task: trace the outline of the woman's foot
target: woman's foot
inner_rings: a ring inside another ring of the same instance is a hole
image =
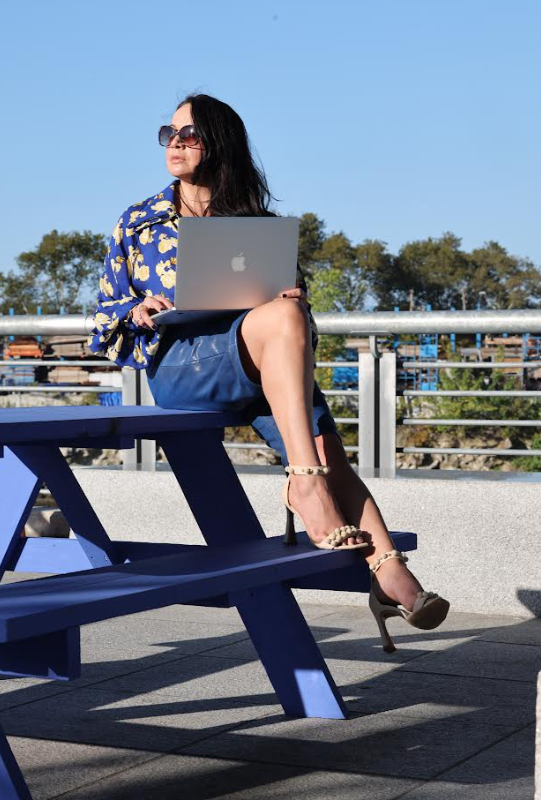
[[[374,577],[373,588],[376,598],[383,603],[401,604],[408,611],[412,611],[418,592],[423,591],[420,583],[401,560],[395,558],[386,560]],[[376,553],[368,559],[369,564],[375,562],[381,553]]]
[[[289,502],[298,512],[302,519],[309,536],[315,541],[319,542],[326,538],[335,528],[348,524],[341,513],[328,486],[325,475],[305,475],[291,474],[289,486]],[[358,535],[348,539],[344,544],[353,545],[363,543],[363,538]]]

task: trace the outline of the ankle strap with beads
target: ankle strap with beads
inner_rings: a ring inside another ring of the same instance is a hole
[[[375,574],[385,561],[389,559],[396,558],[404,562],[404,563],[408,561],[408,557],[403,553],[397,550],[393,550],[385,553],[380,556],[374,563],[369,565],[369,569]]]
[[[332,469],[328,466],[298,466],[290,465],[285,468],[286,473],[291,474],[325,475],[329,474]]]

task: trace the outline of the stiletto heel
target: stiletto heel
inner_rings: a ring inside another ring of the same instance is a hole
[[[384,612],[383,612],[378,608],[373,606],[374,595],[370,592],[369,599],[369,606],[374,616],[379,629],[383,644],[383,650],[388,653],[396,652],[396,648],[391,638],[386,625]]]
[[[297,544],[294,524],[294,514],[299,512],[289,504],[289,486],[291,474],[326,475],[332,470],[329,466],[290,466],[285,468],[288,478],[282,489],[281,495],[287,511],[286,530],[283,542],[287,545]],[[353,526],[347,525],[336,528],[321,541],[317,542],[308,534],[311,544],[320,549],[358,549],[367,547],[368,543],[364,542],[353,545],[343,544],[348,539],[360,535],[361,531]]]
[[[430,630],[439,626],[446,617],[450,606],[449,602],[435,593],[426,591],[418,592],[411,612],[402,607],[391,603],[382,603],[375,595],[374,590],[375,576],[377,572],[388,559],[397,558],[405,563],[408,559],[403,552],[395,550],[385,553],[369,566],[371,573],[371,589],[369,599],[369,606],[376,620],[382,638],[384,651],[391,653],[396,650],[386,626],[386,621],[389,617],[398,616],[402,618],[412,626],[424,630]]]
[[[294,523],[294,513],[289,509],[291,508],[286,507],[286,527],[285,534],[283,540],[284,544],[289,546],[296,545],[297,543],[295,528]]]

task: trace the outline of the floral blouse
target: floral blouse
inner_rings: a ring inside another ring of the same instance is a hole
[[[93,329],[87,339],[91,352],[106,356],[120,366],[141,369],[148,368],[157,349],[165,326],[153,331],[137,326],[128,315],[133,307],[149,296],[161,294],[173,303],[176,278],[176,260],[178,229],[178,215],[174,202],[175,181],[157,195],[129,207],[119,220],[113,232],[105,259],[105,268],[99,283],[99,291]],[[318,331],[309,306],[308,310],[312,334],[312,345],[314,352],[317,346]],[[298,264],[296,286],[307,292],[307,284]]]

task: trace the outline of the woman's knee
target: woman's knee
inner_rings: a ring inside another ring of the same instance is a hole
[[[310,324],[307,310],[298,300],[291,298],[283,302],[276,302],[274,331],[285,336],[290,336],[296,339],[303,335],[309,339],[309,334]]]
[[[283,301],[279,300],[271,301],[254,309],[247,314],[241,326],[242,333],[247,339],[256,340],[260,346],[264,344],[268,338],[274,338],[278,335],[292,336],[297,339],[304,333],[308,335],[310,326],[307,310],[295,299],[291,298]]]

